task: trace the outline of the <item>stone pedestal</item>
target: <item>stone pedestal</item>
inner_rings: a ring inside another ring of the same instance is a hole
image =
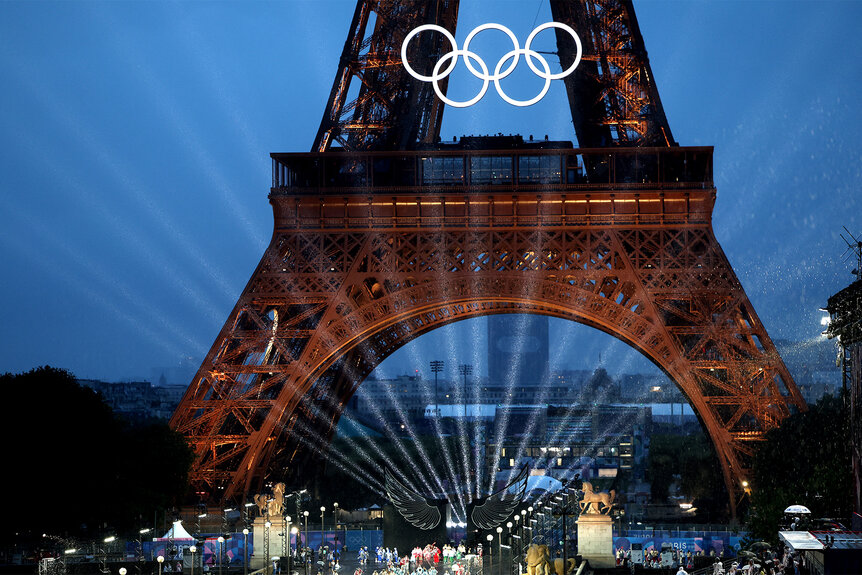
[[[269,528],[269,551],[267,555],[266,517],[259,517],[254,520],[252,531],[253,537],[253,552],[249,557],[250,570],[262,569],[266,564],[268,554],[269,558],[286,556],[289,551],[289,526],[283,517],[269,519],[271,524]]]
[[[610,516],[599,514],[581,514],[577,520],[578,530],[578,553],[585,559],[589,561],[591,568],[608,568],[615,567],[616,563],[613,547],[612,520]]]

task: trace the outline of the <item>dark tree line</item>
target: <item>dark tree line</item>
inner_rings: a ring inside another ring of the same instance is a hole
[[[849,417],[849,409],[843,397],[825,396],[806,412],[793,415],[785,419],[779,427],[767,432],[765,440],[757,451],[753,468],[751,506],[747,524],[754,537],[775,542],[780,525],[784,519],[783,511],[789,505],[800,504],[810,508],[812,518],[830,518],[845,522],[852,512],[852,483]]]
[[[647,477],[651,484],[651,498],[654,503],[664,503],[668,500],[670,486],[677,481],[681,493],[690,498],[693,506],[697,510],[690,519],[693,522],[718,522],[726,520],[729,514],[728,497],[721,468],[712,443],[701,429],[688,435],[681,435],[661,432],[660,428],[651,436],[648,456]]]
[[[0,421],[5,446],[6,520],[1,523],[4,535],[39,536],[43,533],[66,537],[92,538],[110,534],[120,535],[153,524],[153,514],[182,502],[187,490],[187,475],[193,456],[183,437],[169,429],[166,423],[157,421],[133,425],[117,417],[97,393],[78,384],[69,372],[49,367],[43,367],[19,374],[1,375],[5,412]]]

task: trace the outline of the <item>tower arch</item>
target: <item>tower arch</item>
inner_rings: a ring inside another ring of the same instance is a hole
[[[564,81],[580,150],[568,142],[524,142],[520,137],[470,138],[451,144],[438,143],[443,106],[426,85],[410,79],[395,56],[410,29],[431,23],[455,32],[458,0],[359,0],[312,154],[273,154],[271,200],[276,221],[272,241],[171,419],[171,426],[185,434],[197,454],[190,477],[197,487],[225,501],[254,490],[277,467],[301,462],[299,432],[327,438],[349,393],[379,361],[411,337],[457,318],[516,310],[566,317],[601,329],[639,349],[671,377],[687,396],[717,448],[733,507],[748,472],[756,443],[792,411],[806,406],[713,233],[711,218],[715,198],[711,147],[677,147],[658,95],[631,0],[550,0],[553,17],[580,32],[584,41],[582,66]],[[414,66],[425,69],[443,56],[445,41],[426,38]],[[557,34],[560,63],[565,69],[575,58],[570,36]],[[360,90],[349,91],[353,77],[361,83]]]

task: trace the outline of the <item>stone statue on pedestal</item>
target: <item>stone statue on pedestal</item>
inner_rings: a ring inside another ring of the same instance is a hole
[[[274,486],[272,497],[264,494],[257,494],[253,496],[253,501],[257,506],[261,517],[267,517],[276,518],[281,516],[284,511],[284,494],[286,487],[284,483],[279,483]]]
[[[610,492],[594,492],[591,482],[582,482],[582,489],[584,493],[583,499],[578,503],[582,514],[599,514],[608,515],[614,504],[615,496],[615,490],[610,490]]]
[[[582,487],[584,494],[583,499],[579,501],[580,513],[578,520],[578,546],[579,554],[585,559],[589,561],[591,567],[600,569],[611,568],[615,566],[615,558],[613,551],[612,519],[609,514],[614,504],[616,494],[614,490],[607,492],[595,492],[591,483],[583,482]]]

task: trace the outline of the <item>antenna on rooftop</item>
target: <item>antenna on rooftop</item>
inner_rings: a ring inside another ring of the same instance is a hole
[[[839,234],[841,238],[846,242],[847,248],[842,256],[842,257],[846,257],[849,252],[856,257],[856,267],[851,273],[856,276],[856,280],[862,280],[862,242],[847,229],[846,226],[843,226],[844,231],[852,240],[848,240],[843,234]]]

